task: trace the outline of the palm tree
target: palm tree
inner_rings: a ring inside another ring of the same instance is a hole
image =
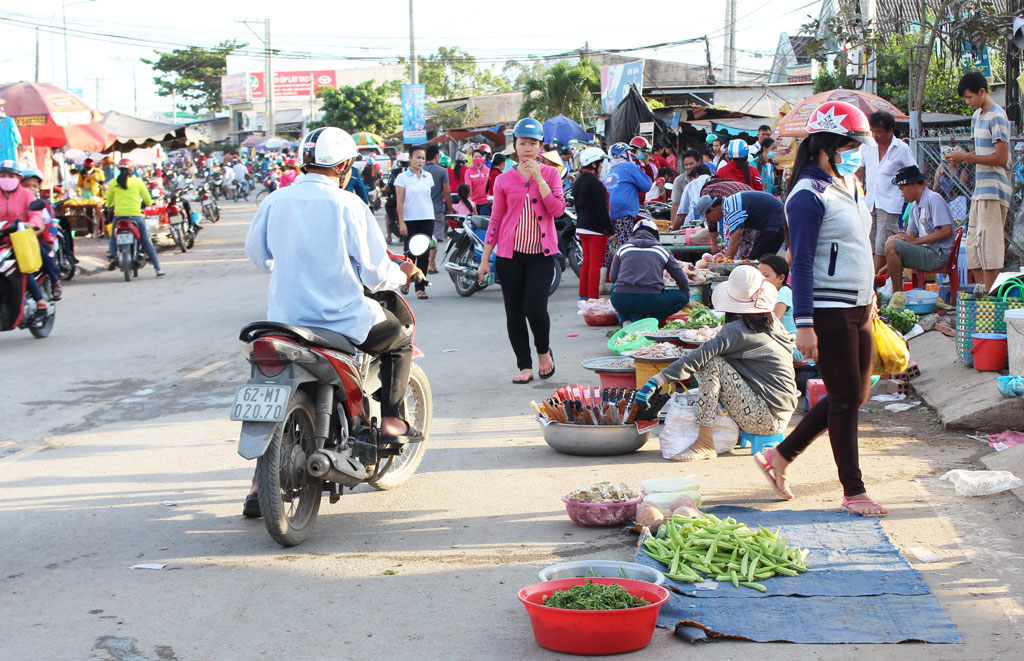
[[[520,110],[520,116],[534,115],[546,119],[562,114],[584,125],[587,117],[597,114],[599,106],[593,94],[600,91],[600,71],[596,64],[585,58],[572,67],[566,61],[561,61],[537,75],[526,79],[522,87],[525,98]]]

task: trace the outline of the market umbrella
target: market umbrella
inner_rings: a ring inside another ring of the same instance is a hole
[[[562,115],[558,115],[543,122],[544,142],[550,144],[555,141],[563,145],[568,144],[570,140],[574,139],[589,142],[593,139],[593,135],[587,132],[577,123],[571,119]]]
[[[86,104],[80,97],[50,84],[29,82],[19,82],[0,87],[0,97],[5,101],[4,108],[6,114],[15,120],[24,143],[53,148],[68,146],[86,151],[101,152],[114,141],[114,137],[98,121],[102,116]]]
[[[291,142],[284,138],[275,136],[275,137],[264,138],[257,143],[254,149],[258,151],[271,150],[276,150],[291,146]]]
[[[371,132],[362,131],[356,133],[352,136],[357,145],[363,146],[364,145],[374,145],[385,146],[385,141],[383,137]]]
[[[821,105],[827,102],[839,101],[849,103],[859,108],[867,115],[879,110],[885,110],[898,119],[908,118],[900,109],[888,101],[876,95],[858,90],[851,90],[840,88],[813,95],[796,104],[794,108],[782,118],[777,127],[778,135],[782,137],[795,137],[800,138],[806,136],[806,125],[814,111]]]

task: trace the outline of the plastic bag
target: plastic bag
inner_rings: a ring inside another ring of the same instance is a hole
[[[981,471],[953,470],[942,475],[940,479],[951,481],[954,485],[958,496],[976,496],[989,495],[1024,486],[1024,482],[1009,471]]]
[[[26,275],[34,273],[42,268],[42,263],[40,247],[34,231],[30,227],[11,233],[9,236],[16,259],[19,271]]]
[[[598,299],[589,299],[585,301],[578,301],[577,305],[579,316],[592,315],[601,315],[616,314],[615,310],[608,298],[600,298]]]
[[[1020,376],[1009,375],[997,377],[997,386],[1001,394],[1007,397],[1024,397],[1024,377]]]
[[[663,458],[676,461],[680,455],[690,448],[697,439],[698,427],[696,420],[697,405],[687,404],[685,399],[675,397],[669,406],[664,427],[659,438]],[[716,417],[713,436],[716,451],[720,454],[733,448],[739,435],[739,427],[731,417],[720,409]]]
[[[906,370],[910,361],[910,353],[907,343],[900,334],[878,317],[872,319],[873,359],[873,367],[872,374],[877,375],[888,373],[897,374]]]

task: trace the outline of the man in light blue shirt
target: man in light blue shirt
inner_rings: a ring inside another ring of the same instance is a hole
[[[301,156],[304,173],[294,184],[271,193],[261,204],[252,223],[245,242],[247,255],[254,264],[271,274],[268,296],[268,320],[323,328],[345,335],[363,352],[380,356],[382,392],[381,435],[412,438],[417,432],[398,416],[407,387],[411,361],[411,339],[405,334],[397,317],[363,294],[365,288],[375,292],[405,286],[414,275],[423,273],[410,262],[393,263],[381,230],[367,206],[357,196],[341,189],[351,175],[351,164],[356,155],[355,145],[348,133],[332,127],[315,130],[304,138]]]

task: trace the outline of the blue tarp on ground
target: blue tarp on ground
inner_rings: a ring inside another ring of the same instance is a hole
[[[894,548],[877,520],[837,511],[782,511],[765,512],[748,508],[722,506],[707,511],[721,518],[731,517],[752,527],[781,528],[780,534],[788,539],[789,545],[809,549],[808,572],[796,577],[778,577],[761,582],[769,589],[765,594],[744,587],[736,588],[730,583],[717,583],[714,590],[702,590],[699,586],[667,580],[665,585],[675,591],[659,615],[658,626],[672,628],[683,623],[679,633],[685,638],[732,637],[764,642],[783,641],[802,643],[891,643],[914,640],[937,643],[960,643],[962,638],[920,576]],[[636,562],[664,570],[662,564],[638,550]]]

